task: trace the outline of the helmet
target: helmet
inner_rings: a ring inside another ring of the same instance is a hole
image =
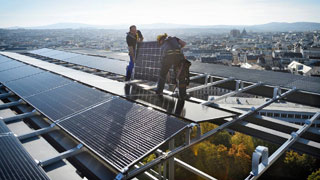
[[[166,38],[168,36],[165,32],[164,34],[160,35],[157,36],[157,39],[158,43],[162,40]]]

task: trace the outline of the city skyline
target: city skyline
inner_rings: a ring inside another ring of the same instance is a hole
[[[160,2],[145,0],[139,0],[131,1],[127,0],[111,1],[96,0],[92,1],[77,1],[73,0],[69,1],[42,1],[38,0],[32,1],[28,0],[16,1],[18,0],[7,1],[1,0],[0,15],[0,28],[5,28],[17,26],[22,27],[27,27],[42,26],[50,24],[70,22],[97,25],[137,24],[153,24],[160,23],[179,24],[202,25],[248,25],[263,24],[273,22],[320,22],[320,18],[317,14],[320,9],[320,2],[315,0],[308,0],[304,1],[298,0],[283,0],[279,1],[271,0],[231,0],[226,2],[221,0],[207,0],[195,1],[187,0],[183,1],[179,0],[174,1],[164,0]]]

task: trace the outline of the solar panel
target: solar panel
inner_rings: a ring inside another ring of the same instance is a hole
[[[143,158],[151,151],[158,147],[171,137],[171,136],[185,128],[187,124],[175,118],[140,105],[119,98],[115,98],[89,110],[66,119],[59,123],[60,126],[67,131],[106,161],[115,168],[120,171],[124,168],[132,165]]]
[[[7,87],[21,97],[25,98],[29,96],[37,94],[42,92],[45,91],[68,84],[72,83],[73,81],[67,79],[49,72],[47,72],[41,71],[44,73],[41,73],[30,76],[13,81],[4,84],[7,86]],[[19,72],[18,69],[20,68],[15,68],[18,70],[15,72]],[[31,66],[26,66],[29,67]]]
[[[46,51],[37,53],[37,55],[39,55],[49,57],[62,53],[62,51],[54,50],[50,50],[52,51]]]
[[[159,73],[161,68],[162,56],[161,57],[162,52],[160,47],[156,41],[152,41],[150,42],[142,42],[138,44],[134,70],[134,79],[146,80],[155,82],[158,81]],[[170,71],[172,75],[173,70],[171,69]],[[173,76],[170,77],[173,78]]]
[[[37,109],[52,120],[55,121],[59,119],[67,116],[82,110],[107,99],[112,97],[112,96],[103,92],[93,89],[81,84],[75,82],[71,82],[73,83],[68,84],[42,92],[38,94],[25,98],[26,101]]]
[[[39,73],[44,72],[44,71],[38,68],[37,68],[30,66],[22,66],[12,69],[0,72],[0,82],[4,83],[7,82],[18,79],[29,76],[35,74]]]
[[[4,56],[0,55],[0,64],[6,62],[11,61],[13,60]]]
[[[5,136],[0,137],[0,145],[1,149],[0,154],[0,180],[14,180],[18,179],[31,180],[49,180],[49,178],[41,168],[37,166],[34,160],[26,151],[21,144],[13,134]]]
[[[109,72],[117,74],[124,75],[126,74],[126,68],[128,64],[128,62],[119,60],[111,59],[107,58],[84,55],[73,53],[54,50],[50,51],[49,51],[42,53],[37,53],[39,52],[34,53],[35,54],[55,59],[60,60],[71,63],[92,68]],[[34,52],[32,51],[29,53],[33,53]]]
[[[53,51],[51,50],[53,49],[44,48],[40,49],[29,51],[29,53],[36,54],[45,52],[49,51]]]
[[[1,139],[1,134],[2,134],[10,132],[9,128],[7,127],[3,120],[0,119],[0,137]]]
[[[66,52],[62,52],[62,53],[55,55],[51,56],[51,58],[59,60],[64,60],[74,57],[80,56],[80,54]]]
[[[10,61],[2,63],[1,64],[0,68],[0,72],[3,71],[4,71],[15,68],[22,66],[26,66],[26,64],[18,62],[19,61]]]

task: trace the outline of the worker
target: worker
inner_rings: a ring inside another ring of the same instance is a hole
[[[176,37],[169,37],[165,32],[165,34],[157,36],[157,40],[159,45],[160,45],[163,58],[162,61],[162,65],[159,76],[157,88],[156,92],[158,95],[162,95],[166,79],[169,69],[173,66],[176,78],[178,79],[179,95],[178,97],[181,99],[186,99],[187,95],[186,93],[187,79],[187,73],[191,64],[191,63],[186,60],[181,50],[186,44],[186,42],[185,42],[180,39]]]
[[[135,58],[135,54],[137,43],[137,42],[141,42],[143,41],[143,37],[141,32],[138,30],[137,30],[135,25],[131,25],[133,26],[130,26],[129,31],[127,34],[126,39],[128,47],[130,60],[129,64],[127,67],[126,72],[126,76],[125,81],[129,81],[131,79],[131,75],[134,67]]]

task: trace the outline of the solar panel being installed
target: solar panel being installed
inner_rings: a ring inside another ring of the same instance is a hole
[[[18,179],[31,180],[50,180],[45,173],[41,168],[37,166],[34,160],[26,151],[16,137],[12,133],[4,136],[0,136],[0,145],[1,149],[0,154],[0,179],[7,180],[14,180]]]
[[[142,42],[138,44],[134,70],[134,79],[139,79],[143,80],[154,81],[154,82],[158,80],[159,73],[160,71],[162,58],[161,57],[161,49],[157,42],[155,41],[151,41],[153,42]]]
[[[29,76],[34,74],[38,74],[39,73],[44,72],[44,71],[38,68],[37,68],[30,66],[22,66],[12,69],[10,69],[5,71],[1,71],[0,74],[0,82],[3,83],[5,83],[14,80]]]
[[[8,88],[17,94],[21,97],[25,98],[42,92],[45,91],[59,87],[64,85],[72,83],[74,81],[69,80],[58,75],[53,74],[49,72],[42,71],[42,73],[31,75],[33,76],[26,76],[22,78],[6,83],[5,84]],[[20,72],[20,68],[15,68],[17,69],[13,69],[11,73],[18,73]],[[28,66],[25,67],[33,68],[34,67]]]
[[[102,92],[88,87],[78,83],[73,82],[68,84],[57,87],[26,98],[25,99],[26,101],[52,120],[55,121],[59,119],[78,112],[98,103],[112,97],[111,95]]]
[[[172,136],[185,128],[187,124],[175,118],[140,105],[129,102],[120,98],[115,98],[111,100],[93,108],[59,122],[59,125],[80,141],[88,146],[93,151],[98,153],[100,157],[107,161],[112,166],[119,171],[132,165],[165,142]]]

